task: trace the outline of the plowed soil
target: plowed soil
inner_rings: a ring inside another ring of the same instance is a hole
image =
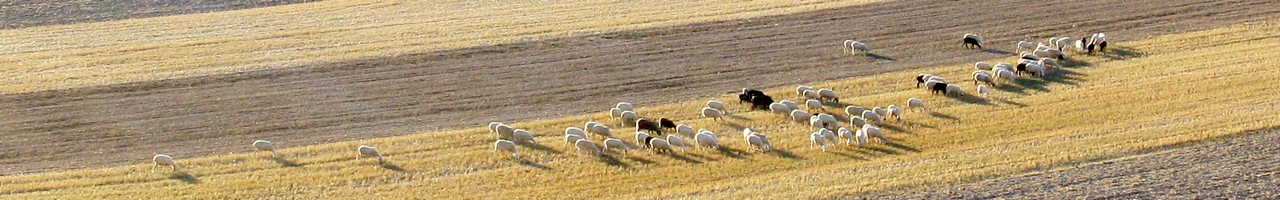
[[[898,1],[778,16],[611,33],[341,62],[316,66],[16,94],[0,96],[0,175],[144,163],[153,153],[162,152],[187,157],[244,151],[251,140],[267,139],[291,146],[419,133],[477,126],[492,121],[518,121],[603,111],[618,101],[635,102],[640,106],[725,95],[743,87],[765,88],[875,74],[890,71],[970,62],[1013,55],[1013,42],[1055,36],[1080,37],[1087,33],[1107,31],[1112,41],[1133,40],[1161,34],[1191,31],[1280,17],[1280,2],[1265,0],[1214,1],[1206,0],[1134,1],[1029,1],[995,0],[991,1]],[[874,50],[872,56],[851,56],[840,53],[837,45],[846,38],[867,41]],[[987,39],[987,50],[965,50],[958,45],[961,33],[979,33]]]

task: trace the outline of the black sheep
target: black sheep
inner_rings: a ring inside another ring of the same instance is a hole
[[[925,83],[925,74],[920,74],[922,75],[918,75],[915,79],[917,80],[917,84],[916,87],[919,88],[921,84]]]
[[[751,99],[756,96],[764,96],[764,93],[761,91],[747,88],[743,88],[743,89],[742,93],[738,95],[739,101],[740,99],[739,103],[751,102]]]
[[[946,89],[948,85],[947,83],[935,83],[931,88],[931,92],[932,94],[941,93],[946,94]]]
[[[1107,47],[1107,42],[1104,40],[1098,44],[1100,54],[1101,53],[1105,53],[1106,45]]]
[[[962,42],[964,42],[961,44],[965,47],[970,48],[974,46],[975,46],[980,49],[982,48],[982,46],[979,41],[975,38],[969,37],[965,37]]]
[[[667,118],[660,118],[659,123],[660,126],[665,129],[674,129],[676,128],[676,124],[671,120]]]
[[[768,106],[773,103],[774,103],[774,101],[770,96],[764,95],[760,95],[758,96],[754,96],[751,100],[753,109],[757,109],[768,110]]]
[[[662,130],[660,124],[657,122],[645,119],[639,119],[636,124],[637,130],[638,131],[649,131],[655,133],[659,135],[662,135]]]

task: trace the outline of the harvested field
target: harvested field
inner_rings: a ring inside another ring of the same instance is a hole
[[[389,37],[420,26],[475,27],[509,15],[479,13],[474,23],[444,24],[437,22],[398,26],[390,19],[378,22],[388,26],[332,31],[272,32],[267,29],[302,30],[284,20],[256,25],[220,24],[190,30],[174,27],[127,29],[135,23],[160,23],[167,19],[201,25],[200,17],[265,14],[272,11],[317,9],[350,6],[359,2],[298,4],[258,9],[91,24],[104,27],[56,26],[0,31],[0,35],[24,37],[36,42],[18,43],[7,41],[0,74],[19,77],[0,80],[0,127],[13,133],[0,136],[0,173],[8,174],[135,164],[157,151],[192,157],[245,151],[240,145],[255,139],[271,139],[295,146],[475,127],[490,121],[524,121],[599,112],[618,100],[653,105],[719,96],[745,86],[764,88],[1007,57],[1015,40],[1108,31],[1114,41],[1140,40],[1151,36],[1198,30],[1280,17],[1280,8],[1275,1],[1248,0],[1234,1],[1183,0],[1165,1],[1000,1],[895,1],[876,3],[798,3],[794,1],[753,1],[744,4],[684,5],[631,5],[627,21],[605,23],[577,21],[529,25],[528,29],[444,35],[440,37]],[[74,36],[76,30],[90,28],[116,32],[165,33],[163,37],[116,37],[117,41],[81,45],[54,40],[97,41],[89,36]],[[846,38],[869,41],[877,57],[851,57],[838,54],[838,43]],[[963,32],[983,33],[993,51],[962,51],[955,40]],[[591,9],[564,10],[565,3],[526,7],[523,11],[549,17],[564,12],[591,14]],[[659,16],[669,12],[640,12],[647,10],[692,9],[717,10],[697,16]],[[360,4],[363,10],[414,8],[410,5]],[[63,31],[72,36],[36,35],[36,31]],[[235,30],[261,37],[233,37]],[[587,33],[545,27],[582,28]],[[361,22],[342,21],[343,27]]]
[[[0,25],[0,29],[13,29],[40,26],[96,22],[127,19],[223,11],[241,9],[273,6],[314,1],[316,0],[192,0],[170,1],[124,0],[105,0],[83,1],[59,0],[10,0],[0,2]]]

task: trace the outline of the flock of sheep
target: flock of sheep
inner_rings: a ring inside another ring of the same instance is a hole
[[[807,138],[813,146],[825,152],[830,145],[836,145],[843,138],[845,144],[863,146],[873,139],[886,144],[891,142],[877,125],[883,125],[888,117],[900,121],[906,108],[927,111],[924,99],[912,97],[906,100],[905,108],[894,105],[867,109],[859,106],[847,106],[843,109],[849,120],[849,127],[842,127],[834,115],[822,112],[826,103],[840,103],[839,95],[831,89],[817,89],[802,85],[795,88],[797,97],[804,99],[805,110],[795,101],[785,100],[778,101],[758,90],[744,88],[738,96],[741,104],[750,104],[750,110],[762,110],[779,114],[792,121],[802,123],[807,122],[813,132]],[[659,153],[674,153],[677,148],[682,152],[691,146],[707,149],[719,149],[721,144],[719,135],[704,128],[698,129],[686,124],[678,124],[667,118],[660,118],[656,121],[644,118],[635,111],[635,104],[622,101],[609,110],[610,116],[618,122],[618,127],[634,127],[634,146],[614,136],[610,126],[594,121],[587,121],[582,128],[574,127],[564,128],[564,142],[579,152],[594,156],[601,156],[609,152],[628,153],[631,149],[642,148]],[[1095,33],[1076,41],[1066,37],[1051,37],[1045,43],[1017,42],[1016,49],[1020,51],[1018,64],[977,62],[971,78],[976,86],[976,92],[984,97],[1001,81],[1008,82],[1018,78],[1023,74],[1043,77],[1053,73],[1053,68],[1059,66],[1058,61],[1066,59],[1064,51],[1071,48],[1093,55],[1095,49],[1104,52],[1108,42],[1105,33]],[[497,137],[493,145],[494,151],[508,153],[515,159],[520,159],[517,144],[536,144],[534,133],[499,122],[492,122],[488,124],[489,132]],[[963,95],[963,89],[940,76],[929,74],[921,74],[915,77],[916,87],[923,86],[933,94]],[[758,151],[767,152],[774,150],[768,136],[748,128],[743,128],[742,133],[744,143]],[[699,111],[702,117],[720,120],[730,111],[725,103],[711,99]],[[841,46],[845,52],[852,54],[865,54],[872,50],[862,41],[846,40]],[[374,146],[360,145],[356,150],[356,158],[375,157],[382,164],[385,159]],[[168,166],[175,171],[178,166],[174,157],[164,154],[156,154],[152,160],[156,166]],[[982,37],[975,34],[965,34],[960,41],[965,48],[982,48]],[[258,151],[270,151],[272,158],[276,156],[276,147],[270,140],[255,140],[251,146]],[[590,135],[600,135],[598,144]],[[677,133],[663,136],[665,130]],[[693,137],[689,142],[681,135]]]

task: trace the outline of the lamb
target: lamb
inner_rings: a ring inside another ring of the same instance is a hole
[[[990,89],[985,85],[979,85],[976,90],[977,90],[978,94],[980,94],[984,98],[988,96],[990,92]]]
[[[712,118],[716,120],[721,120],[723,116],[723,112],[719,110],[712,108],[708,107],[704,107],[701,111],[702,116],[708,118]]]
[[[497,152],[508,152],[512,154],[513,158],[518,160],[519,158],[519,154],[517,151],[515,143],[511,141],[507,140],[503,140],[499,139],[494,144],[494,150]]]
[[[988,63],[984,62],[976,62],[975,65],[974,64],[976,70],[990,70],[992,67],[992,65]]]
[[[1032,43],[1027,41],[1019,41],[1016,46],[1016,51],[1021,51],[1024,49],[1031,49],[1035,48],[1035,44]]]
[[[837,95],[833,90],[823,88],[825,89],[819,89],[818,92],[820,98],[818,99],[832,102],[836,102],[836,103],[840,102],[840,101]]]
[[[859,147],[864,146],[867,144],[869,138],[868,138],[867,134],[862,130],[864,129],[859,129],[855,131],[855,137]]]
[[[614,119],[619,119],[620,121],[622,114],[623,110],[615,107],[610,109],[610,117]]]
[[[845,40],[844,43],[843,48],[849,53],[853,55],[855,55],[860,52],[863,53],[870,51],[870,50],[866,45],[866,44],[859,41],[849,40]]]
[[[868,121],[869,122],[873,122],[877,124],[881,124],[884,122],[882,117],[880,115],[875,112],[871,110],[867,110],[862,113],[862,118]]]
[[[979,35],[968,33],[970,34],[965,34],[962,40],[962,46],[966,47],[967,48],[975,47],[979,49],[982,49],[982,39]]]
[[[520,129],[518,129],[513,132],[513,136],[512,138],[514,142],[517,142],[529,144],[536,144],[536,141],[535,141],[532,133],[526,130]]]
[[[155,166],[170,166],[172,171],[175,171],[178,166],[175,160],[172,156],[164,154],[155,154],[157,155],[153,156],[153,160],[154,166],[153,164],[152,171],[154,171]]]
[[[650,148],[658,153],[666,152],[671,153],[673,153],[673,148],[672,148],[670,143],[666,140],[664,139],[657,138],[649,140],[649,144]]]
[[[953,84],[949,84],[946,88],[946,94],[947,96],[951,96],[956,95],[956,96],[961,95],[963,95],[963,91],[961,87],[957,85]]]
[[[927,107],[923,99],[913,97],[908,99],[906,104],[908,109],[919,109],[923,111],[927,111]]]
[[[627,154],[629,149],[627,145],[621,139],[613,138],[608,138],[603,141],[604,146],[605,146],[603,151],[606,152],[610,151],[610,149],[618,149],[614,151],[619,151],[623,154]]]
[[[641,118],[641,119],[637,120],[635,125],[636,129],[637,132],[644,131],[649,131],[659,135],[662,135],[662,129],[660,123],[654,121]]]
[[[638,119],[640,118],[638,114],[636,112],[630,111],[623,111],[619,120],[619,126],[622,127],[626,127],[626,125],[631,124],[635,124]]]
[[[854,116],[858,116],[865,110],[867,110],[865,108],[858,106],[848,106],[845,108],[845,112],[848,116],[852,117]]]
[[[384,157],[381,155],[376,147],[369,146],[365,145],[362,145],[357,148],[357,154],[356,158],[357,160],[361,158],[362,157],[377,157],[378,161],[379,165],[380,164],[384,163]]]
[[[827,143],[826,139],[819,130],[818,132],[810,133],[811,145],[814,146],[819,146],[823,152],[826,152]]]
[[[620,102],[615,105],[615,108],[618,108],[622,110],[623,111],[634,111],[634,105],[628,102]]]
[[[718,140],[714,133],[704,130],[695,135],[695,140],[700,147],[704,147],[716,149],[720,149],[719,148]]]
[[[634,136],[635,142],[638,144],[647,148],[648,142],[648,141],[654,139],[649,134],[642,132],[636,132]]]
[[[668,135],[666,139],[667,142],[672,146],[681,148],[681,152],[685,152],[686,151],[688,146],[684,139],[676,135]]]
[[[589,128],[587,131],[594,134],[598,134],[600,135],[607,136],[611,135],[611,131],[609,126],[604,125],[597,125]],[[587,138],[589,137],[585,137],[583,138]]]
[[[712,108],[726,112],[728,112],[728,110],[725,104],[719,101],[711,100],[706,103],[706,107],[708,107]]]
[[[860,131],[871,137],[875,137],[883,143],[891,143],[891,141],[886,137],[884,135],[879,128],[873,125],[868,125],[870,126],[864,126]]]
[[[692,135],[696,133],[694,133],[694,129],[692,126],[684,124],[677,125],[676,130],[676,131],[678,134],[687,135]]]
[[[810,100],[806,100],[806,107],[810,110],[815,110],[819,111],[823,110],[822,106],[823,106],[821,102],[817,100],[811,99]]]
[[[659,121],[659,125],[664,129],[674,129],[677,127],[673,120],[671,120],[667,118],[660,118]]]
[[[782,114],[786,114],[790,113],[793,109],[786,105],[781,103],[771,103],[769,107],[770,111],[776,113]]]
[[[575,146],[578,152],[586,152],[592,155],[593,156],[601,156],[602,152],[600,148],[594,143],[588,140],[582,139],[584,140],[579,140],[575,142]]]
[[[892,105],[888,105],[886,109],[889,115],[887,116],[894,118],[899,121],[901,120],[902,112],[903,112],[902,108],[899,107],[891,104]]]
[[[270,151],[272,157],[276,157],[277,156],[276,149],[275,145],[270,141],[264,140],[255,140],[252,144],[253,148],[254,146],[257,151]]]
[[[794,110],[790,113],[792,121],[802,122],[807,119],[812,115],[807,112],[802,110]]]
[[[497,134],[497,139],[507,139],[511,138],[513,133],[515,129],[510,126],[504,124],[500,124],[496,126],[495,127],[495,131]]]

